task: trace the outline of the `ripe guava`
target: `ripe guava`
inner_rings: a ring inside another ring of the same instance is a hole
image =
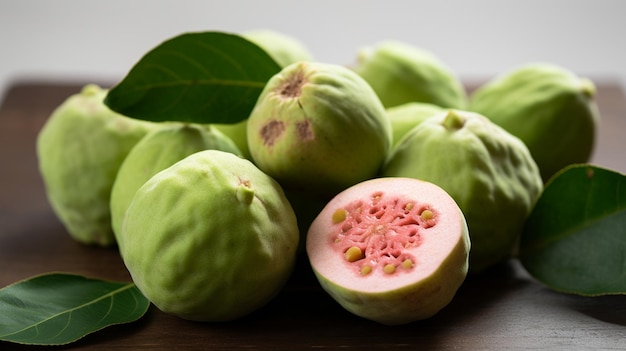
[[[254,163],[263,171],[276,179],[287,188],[303,189],[326,194],[333,194],[353,184],[375,176],[383,164],[391,145],[391,126],[384,107],[370,86],[354,72],[343,66],[312,62],[300,62],[288,66],[268,81],[248,119],[247,132],[248,145]]]
[[[281,290],[294,268],[299,238],[296,217],[279,184],[247,160],[231,153],[218,150],[203,150],[188,156],[153,176],[137,190],[127,210],[121,233],[121,256],[136,285],[149,300],[162,311],[190,320],[203,321],[229,321],[245,316],[265,305]]]
[[[123,162],[119,169],[111,191],[110,207],[113,231],[118,238],[126,210],[138,188],[155,174],[191,154],[200,151],[208,149],[216,149],[240,155],[239,150],[232,140],[211,126],[207,125],[176,123],[170,123],[150,132],[133,147]]]
[[[521,234],[525,220],[543,188],[543,184],[538,168],[529,151],[522,141],[480,114],[461,110],[449,110],[428,118],[410,131],[394,149],[382,173],[383,176],[416,178],[437,184],[453,197],[463,212],[468,223],[472,245],[470,257],[470,272],[477,273],[511,256]]]
[[[467,95],[463,85],[453,71],[437,57],[428,51],[400,41],[389,40],[381,42],[374,46],[361,49],[358,54],[357,59],[353,69],[371,85],[386,108],[395,106],[410,102],[420,102],[429,103],[446,108],[465,108],[467,103]]]
[[[387,113],[392,125],[392,146],[395,146],[402,138],[406,134],[414,127],[427,118],[438,113],[445,111],[445,109],[439,106],[427,103],[413,102],[410,102],[388,108],[387,109]]]
[[[103,246],[115,245],[115,239],[111,226],[111,216],[109,208],[110,194],[118,169],[133,146],[152,129],[156,128],[156,124],[129,118],[113,112],[103,102],[107,91],[94,84],[90,84],[83,87],[80,92],[69,97],[55,109],[39,133],[37,141],[37,151],[40,173],[44,183],[48,199],[52,208],[71,236],[78,242]]]
[[[409,178],[394,178],[390,177],[367,180],[344,190],[333,198],[314,220],[308,232],[306,247],[311,266],[322,287],[345,309],[358,316],[388,325],[398,325],[432,317],[451,301],[467,276],[470,245],[467,225],[462,212],[453,199],[443,189],[431,183]]]
[[[306,46],[299,40],[287,34],[273,30],[265,29],[258,29],[249,31],[243,33],[243,37],[254,43],[266,51],[276,62],[279,66],[284,67],[296,62],[303,61],[313,61],[312,55]]]
[[[479,87],[471,96],[468,109],[483,114],[494,122],[522,140],[527,146],[540,169],[544,182],[567,165],[588,162],[593,150],[600,118],[599,111],[595,102],[596,88],[591,80],[583,78],[564,68],[553,64],[541,63],[530,63],[508,71]]]

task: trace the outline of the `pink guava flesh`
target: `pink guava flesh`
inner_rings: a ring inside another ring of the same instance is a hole
[[[312,223],[307,234],[307,252],[312,269],[324,289],[345,308],[358,315],[387,324],[398,324],[430,317],[449,303],[466,277],[470,245],[468,229],[463,214],[454,200],[441,188],[431,183],[415,179],[386,177],[373,179],[359,183],[337,194],[323,209]]]
[[[422,236],[426,234],[428,229],[436,225],[438,215],[431,205],[417,202],[407,198],[400,198],[387,195],[382,191],[374,191],[369,197],[351,202],[345,206],[337,209],[333,214],[333,221],[335,225],[331,226],[332,233],[329,237],[330,245],[339,255],[343,255],[348,263],[354,270],[357,275],[370,276],[373,270],[380,269],[387,274],[401,274],[412,270],[417,259],[409,250],[420,245]]]

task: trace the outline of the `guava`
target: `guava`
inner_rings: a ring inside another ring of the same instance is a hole
[[[393,40],[387,40],[370,47],[366,47],[360,50],[357,57],[357,61],[352,68],[371,85],[386,108],[395,106],[410,102],[420,102],[429,103],[446,108],[465,108],[467,103],[467,94],[460,80],[453,71],[431,52],[404,42]]]
[[[267,29],[258,29],[248,31],[243,33],[243,37],[265,50],[276,62],[279,66],[284,67],[296,62],[303,61],[312,61],[313,57],[310,51],[301,41],[294,37],[278,31]]]
[[[288,66],[269,79],[248,119],[247,132],[248,147],[254,163],[262,170],[279,181],[283,187],[307,190],[327,194],[333,194],[355,183],[375,176],[382,166],[388,154],[391,143],[391,125],[383,105],[367,82],[347,68],[339,65],[314,62],[300,62]]]
[[[470,273],[478,273],[510,257],[516,246],[525,221],[544,186],[538,168],[529,151],[522,141],[480,114],[468,111],[452,109],[430,117],[412,129],[399,143],[391,154],[382,172],[382,176],[415,178],[434,183],[443,188],[457,203],[463,212],[467,221],[472,242],[472,251],[470,255]]]
[[[415,179],[390,177],[372,179],[357,184],[339,193],[326,205],[313,222],[308,232],[306,246],[310,263],[314,273],[324,290],[344,308],[355,315],[387,325],[399,325],[432,317],[449,304],[464,281],[468,271],[468,258],[471,244],[464,215],[452,197],[435,184]]]
[[[567,165],[588,162],[594,149],[600,116],[595,100],[596,90],[594,83],[589,79],[581,77],[562,67],[546,63],[530,63],[503,73],[478,88],[471,96],[469,109],[484,115],[520,139],[526,144],[538,165],[544,182]]]
[[[172,122],[150,132],[133,147],[119,168],[116,178],[111,191],[110,206],[112,225],[113,230],[117,238],[120,231],[126,210],[138,188],[155,174],[191,154],[200,151],[208,149],[215,149],[229,152],[239,155],[240,151],[231,139],[209,125],[178,123]]]
[[[129,118],[116,113],[108,108],[103,101],[108,91],[94,84],[87,84],[80,92],[69,97],[55,109],[38,134],[37,143],[37,152],[40,174],[44,183],[48,200],[52,208],[73,239],[81,243],[105,246],[115,245],[115,239],[111,226],[111,217],[109,209],[110,194],[118,169],[133,146],[152,129],[156,128],[156,124]]]
[[[129,206],[122,226],[120,254],[136,286],[155,306],[164,312],[189,320],[218,322],[232,320],[248,315],[268,303],[282,288],[293,271],[299,239],[296,217],[280,185],[248,160],[221,150],[204,150],[192,154],[154,175],[137,190]]]
[[[391,122],[392,130],[392,147],[395,146],[402,137],[422,121],[431,116],[444,111],[445,109],[439,106],[427,103],[413,102],[410,102],[388,108],[387,109],[387,113]]]

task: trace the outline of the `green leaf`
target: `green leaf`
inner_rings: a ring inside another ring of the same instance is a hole
[[[0,340],[23,344],[44,345],[55,345],[66,344],[77,340],[86,335],[111,325],[132,322],[143,316],[150,304],[133,283],[123,282],[113,282],[87,278],[83,276],[63,273],[51,273],[24,280],[0,289]]]
[[[219,32],[201,32],[197,33],[185,33],[165,41],[144,55],[140,60],[120,82],[108,92],[104,102],[110,109],[129,117],[152,121],[176,121],[202,123],[215,123],[232,124],[246,119],[269,78],[280,71],[279,65],[260,47],[238,35]]]
[[[552,289],[563,292],[590,296],[626,293],[626,177],[614,171],[590,165],[572,165],[562,170],[549,181],[527,220],[520,242],[520,261],[529,273],[539,281]]]

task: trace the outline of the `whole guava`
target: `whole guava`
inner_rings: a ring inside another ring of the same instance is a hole
[[[477,273],[511,256],[516,246],[525,221],[544,186],[538,168],[529,151],[522,141],[480,114],[472,112],[452,109],[428,118],[410,131],[399,143],[391,154],[381,175],[391,177],[412,177],[437,184],[453,197],[463,212],[468,223],[472,245],[470,256],[470,272]]]
[[[113,112],[103,102],[108,91],[94,84],[87,84],[80,92],[69,97],[54,110],[39,133],[37,140],[37,152],[40,173],[44,183],[48,199],[52,208],[71,236],[81,243],[108,246],[115,245],[115,238],[111,226],[111,217],[109,208],[110,194],[118,169],[131,149],[146,133],[155,128],[156,124],[129,118]]]
[[[455,73],[431,52],[404,42],[393,40],[387,40],[370,47],[363,48],[359,52],[353,69],[371,85],[386,108],[395,106],[410,102],[420,102],[429,103],[446,108],[465,108],[467,103],[467,95],[464,87]]]
[[[301,41],[290,35],[278,31],[267,29],[257,29],[248,31],[243,33],[243,37],[254,43],[266,51],[276,62],[279,66],[284,67],[296,62],[303,61],[312,61],[313,57],[309,50]]]
[[[375,178],[357,184],[341,192],[331,200],[314,220],[308,232],[306,247],[311,266],[322,287],[342,306],[355,315],[389,325],[398,325],[432,317],[451,301],[467,276],[470,242],[467,225],[462,212],[452,197],[435,184],[411,178]]]
[[[139,188],[128,208],[121,232],[121,256],[134,282],[144,295],[160,310],[189,320],[218,322],[233,320],[249,314],[268,303],[283,287],[294,268],[299,238],[296,217],[280,185],[248,160],[220,150],[204,150],[190,155],[156,174]]]
[[[427,103],[415,102],[409,102],[389,108],[387,108],[387,113],[391,122],[392,130],[392,147],[396,145],[402,137],[417,125],[427,118],[438,113],[445,111],[445,109],[439,106]]]
[[[138,188],[155,174],[177,162],[189,155],[196,152],[209,149],[215,149],[229,152],[239,155],[240,151],[233,141],[213,127],[209,125],[192,124],[172,122],[152,131],[142,138],[130,151],[120,167],[111,191],[110,206],[112,225],[113,231],[118,239],[126,210]]]
[[[382,166],[388,154],[391,143],[391,125],[385,110],[372,88],[354,72],[342,66],[315,62],[299,62],[286,67],[268,81],[248,119],[247,132],[248,145],[254,163],[263,171],[276,179],[287,188],[304,189],[325,194],[333,194],[355,183],[375,176]]]
[[[595,100],[596,90],[594,83],[590,79],[583,78],[564,68],[553,64],[543,63],[529,63],[506,72],[479,87],[471,96],[469,109],[484,115],[520,139],[526,144],[538,165],[544,182],[567,165],[588,162],[594,148],[600,116]]]

